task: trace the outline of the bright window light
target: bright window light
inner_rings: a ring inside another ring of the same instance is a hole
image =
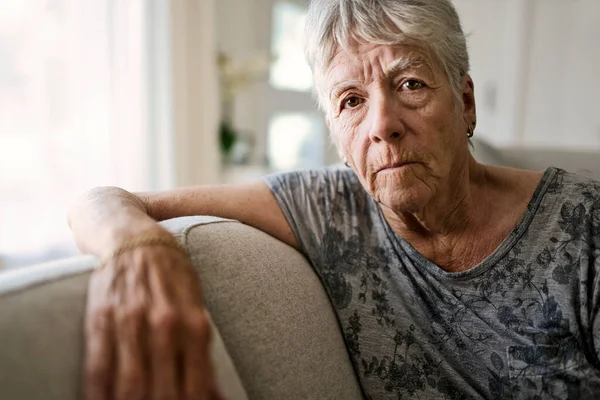
[[[324,130],[322,126],[322,119],[318,116],[313,114],[299,113],[282,113],[274,116],[270,122],[269,127],[268,150],[270,165],[273,169],[282,171],[296,169],[301,169],[316,168],[323,165],[324,134]]]
[[[304,58],[302,43],[303,30],[306,13],[305,9],[299,5],[287,2],[280,2],[274,5],[273,13],[272,51],[275,55],[276,59],[271,68],[270,75],[270,83],[274,88],[282,90],[289,90],[306,92],[311,90],[312,86],[312,75],[309,67]]]
[[[146,146],[145,71],[144,7],[141,2],[17,0],[2,0],[0,4],[0,268],[33,264],[75,253],[75,247],[66,223],[67,210],[77,196],[93,186],[116,185],[132,190],[146,190],[147,160]]]

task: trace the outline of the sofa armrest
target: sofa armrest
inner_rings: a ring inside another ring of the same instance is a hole
[[[0,273],[0,341],[2,348],[0,359],[0,399],[55,400],[73,400],[81,398],[80,391],[83,344],[82,328],[89,275],[98,262],[96,258],[88,256],[80,256],[27,268]],[[218,331],[214,330],[211,352],[219,385],[228,399],[247,400],[247,396]]]
[[[254,228],[232,220],[186,217],[168,221],[164,225],[178,236],[191,255],[192,261],[200,276],[206,304],[222,337],[250,399],[362,399],[362,393],[346,349],[336,316],[319,279],[302,254],[280,241]]]
[[[362,397],[332,309],[317,277],[301,255],[288,246],[257,230],[237,222],[207,217],[185,217],[162,223],[175,234],[188,250],[201,279],[207,307],[217,328],[212,349],[220,384],[228,399],[242,399],[246,398],[259,399],[290,398],[357,399]],[[81,377],[82,327],[89,274],[98,261],[92,257],[78,257],[25,269],[0,273],[0,342],[3,346],[0,362],[0,399],[55,399],[68,400],[78,398]]]

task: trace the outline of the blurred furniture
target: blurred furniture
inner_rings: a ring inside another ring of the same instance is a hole
[[[543,171],[550,166],[554,166],[600,181],[600,152],[596,151],[583,151],[563,150],[529,147],[509,147],[497,148],[476,137],[472,139],[473,145],[472,151],[475,158],[480,162],[486,164],[505,166],[531,170]]]

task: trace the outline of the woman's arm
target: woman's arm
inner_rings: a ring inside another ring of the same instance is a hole
[[[133,194],[118,188],[96,188],[83,195],[71,209],[68,219],[77,244],[82,251],[103,257],[128,243],[145,241],[154,245],[136,246],[107,259],[102,266],[92,274],[89,285],[85,325],[85,398],[89,400],[166,398],[171,399],[222,399],[216,387],[208,353],[210,330],[202,301],[197,277],[189,258],[178,249],[171,235],[155,221],[190,215],[211,215],[235,219],[262,230],[296,248],[296,240],[286,219],[266,184],[258,182],[240,186],[210,186],[178,189],[169,192]]]
[[[82,252],[101,256],[116,247],[125,240],[143,233],[167,233],[155,222],[182,216],[208,215],[234,219],[263,231],[296,248],[297,242],[290,226],[270,190],[264,182],[260,181],[251,184],[189,187],[162,192],[134,194],[116,187],[104,187],[93,189],[85,193],[74,205],[69,212],[68,221],[77,244]]]

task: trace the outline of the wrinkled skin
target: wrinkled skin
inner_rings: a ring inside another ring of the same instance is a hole
[[[90,281],[85,325],[86,335],[85,396],[86,400],[198,399],[222,399],[214,380],[209,357],[210,327],[202,304],[197,277],[188,258],[177,250],[165,246],[139,247],[127,252],[110,261],[101,269],[94,272]]]
[[[418,213],[440,195],[456,194],[449,188],[466,178],[464,171],[468,169],[471,159],[467,144],[467,127],[475,124],[475,107],[472,79],[467,75],[463,78],[461,98],[456,100],[446,76],[442,69],[427,52],[416,46],[381,46],[358,44],[349,50],[338,51],[324,75],[322,93],[326,95],[327,121],[339,151],[354,169],[366,190],[381,204],[396,213],[410,212]],[[395,168],[380,169],[391,165]]]
[[[397,46],[356,43],[350,47],[338,50],[331,62],[318,76],[317,83],[333,140],[341,156],[347,160],[365,189],[379,204],[391,228],[426,258],[446,271],[456,272],[468,270],[489,256],[516,225],[541,178],[542,174],[479,164],[469,152],[468,132],[476,126],[476,112],[473,81],[467,73],[463,76],[459,87],[454,90],[440,63],[425,48],[410,43]]]

